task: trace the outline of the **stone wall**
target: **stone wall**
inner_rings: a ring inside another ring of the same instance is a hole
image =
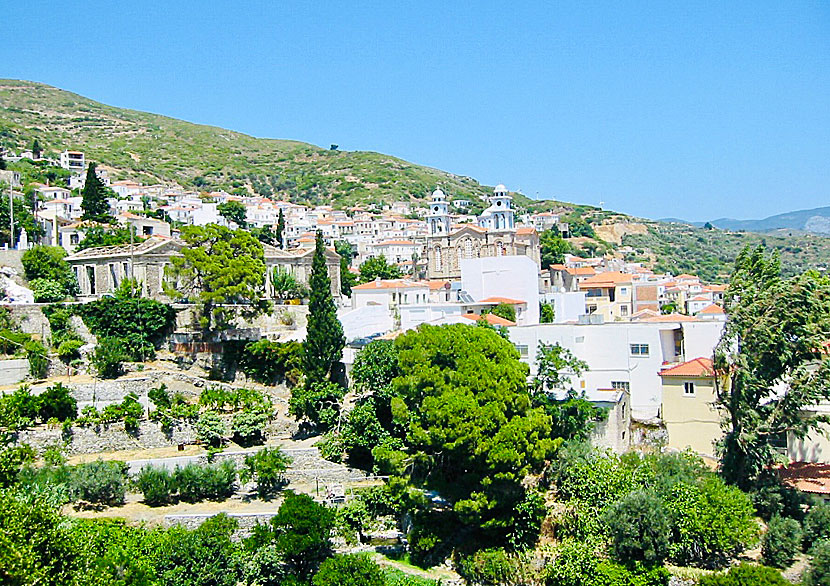
[[[65,444],[65,451],[68,455],[89,454],[112,451],[149,449],[197,443],[195,430],[191,424],[174,425],[169,434],[164,433],[158,423],[150,421],[140,421],[137,433],[126,432],[123,422],[86,427],[72,426],[71,432],[65,434],[60,427],[50,428],[46,426],[41,426],[16,432],[17,443],[26,443],[42,453],[47,447]]]
[[[279,338],[292,339],[300,332],[304,332],[307,324],[308,310],[308,305],[274,305],[271,315],[261,315],[253,319],[238,319],[235,323],[238,328],[259,328],[263,334],[273,339]],[[176,324],[177,330],[192,331],[198,328],[194,328],[196,309],[194,305],[181,305],[177,304],[173,306],[177,309]],[[284,322],[294,320],[293,325]]]
[[[0,249],[0,266],[7,266],[16,270],[21,277],[23,276],[24,272],[22,262],[22,256],[25,251],[12,249],[13,250],[5,249]]]
[[[20,305],[7,305],[6,307],[10,309],[12,317],[23,332],[34,335],[36,338],[46,340],[51,336],[51,330],[48,321],[43,313],[42,308],[51,304],[22,304]]]
[[[229,517],[237,521],[238,527],[232,537],[235,540],[240,540],[250,535],[254,527],[258,524],[267,524],[277,513],[276,507],[273,512],[251,513],[224,513]],[[177,514],[165,515],[164,522],[165,526],[181,525],[190,530],[196,529],[204,522],[218,513],[204,514],[194,513],[196,514]]]

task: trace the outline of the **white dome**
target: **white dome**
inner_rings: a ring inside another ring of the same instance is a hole
[[[442,199],[446,198],[444,193],[440,188],[436,188],[432,194],[432,199],[434,200],[438,199]]]
[[[506,193],[508,191],[505,185],[501,184],[499,184],[494,188],[494,192],[498,193],[499,192],[504,192]]]

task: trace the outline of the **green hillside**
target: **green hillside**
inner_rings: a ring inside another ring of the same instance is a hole
[[[350,152],[325,149],[297,141],[256,138],[225,129],[195,124],[159,115],[108,106],[78,95],[39,83],[0,79],[0,145],[15,150],[30,146],[35,138],[46,152],[55,154],[67,148],[83,150],[89,159],[116,169],[116,177],[130,177],[146,182],[167,181],[206,191],[220,189],[241,194],[255,193],[314,204],[333,202],[340,205],[426,198],[438,184],[452,197],[473,198],[491,193],[492,189],[469,178],[413,164],[391,156],[373,152]],[[515,193],[518,204],[526,204],[529,200]]]

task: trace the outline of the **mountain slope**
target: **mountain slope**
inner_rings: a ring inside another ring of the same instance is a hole
[[[417,199],[424,198],[439,184],[452,197],[476,199],[491,192],[491,188],[481,185],[473,179],[414,164],[380,153],[335,151],[296,141],[255,138],[225,129],[195,124],[158,115],[108,106],[78,95],[39,83],[0,79],[0,145],[16,150],[29,146],[35,138],[46,152],[58,153],[66,148],[84,150],[88,159],[116,168],[116,176],[133,177],[146,182],[167,181],[204,190],[223,188],[230,192],[272,195],[309,203],[335,202],[341,204]],[[518,194],[517,203],[528,203],[528,199]]]
[[[783,229],[799,230],[825,234],[830,234],[830,206],[789,212],[772,216],[759,220],[739,220],[724,218],[711,221],[714,226],[725,229],[761,232]]]

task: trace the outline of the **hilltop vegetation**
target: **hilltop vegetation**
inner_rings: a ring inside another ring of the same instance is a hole
[[[38,83],[0,79],[0,145],[16,150],[29,146],[35,138],[49,155],[70,147],[83,150],[89,159],[116,169],[116,177],[128,177],[148,182],[166,181],[201,190],[224,189],[231,193],[273,195],[304,203],[316,204],[331,202],[346,204],[423,199],[439,184],[452,197],[476,199],[493,191],[473,179],[410,163],[391,156],[373,152],[349,152],[322,148],[298,141],[257,138],[229,130],[191,123],[159,115],[107,106],[79,95]],[[527,203],[526,197],[518,196],[519,203]]]
[[[762,243],[777,250],[781,256],[782,274],[789,277],[813,268],[826,267],[830,258],[830,239],[812,234],[794,234],[788,237],[742,232],[733,232],[700,228],[686,224],[650,223],[647,235],[632,234],[623,237],[623,245],[633,248],[634,252],[627,255],[629,260],[648,260],[652,254],[655,258],[654,268],[656,272],[667,271],[674,274],[691,273],[708,282],[722,282],[727,280],[739,252],[747,245],[754,247]]]

